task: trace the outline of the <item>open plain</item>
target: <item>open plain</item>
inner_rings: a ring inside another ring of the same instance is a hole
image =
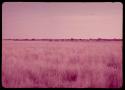
[[[28,88],[117,88],[122,87],[122,82],[123,78],[122,73],[122,41],[19,41],[3,40],[2,43],[2,86],[6,88],[23,88],[21,87]]]

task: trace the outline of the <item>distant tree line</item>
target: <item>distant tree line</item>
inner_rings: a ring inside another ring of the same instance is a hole
[[[92,38],[88,39],[77,39],[73,38],[67,39],[36,39],[32,38],[34,39],[2,39],[4,40],[8,40],[21,41],[121,41],[123,39],[115,39],[117,38],[111,39],[105,39],[101,38],[93,39]]]

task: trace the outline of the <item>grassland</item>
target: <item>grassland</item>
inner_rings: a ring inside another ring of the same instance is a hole
[[[122,87],[123,76],[122,75],[122,41],[78,41],[80,42],[72,41],[63,41],[65,42],[60,41],[60,42],[56,41],[50,42],[52,41],[15,41],[3,40],[2,43],[2,86],[6,88],[23,88],[21,87],[30,88],[117,88]]]

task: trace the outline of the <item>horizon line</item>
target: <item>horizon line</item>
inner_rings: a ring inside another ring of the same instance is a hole
[[[121,38],[74,38],[70,37],[72,38],[5,38],[3,39],[2,37],[2,40],[9,39],[20,39],[18,40],[25,39],[37,39],[35,40],[40,39],[123,39]]]
[[[1,40],[6,40],[19,41],[91,41],[89,40],[94,41],[122,41],[124,39],[112,38],[114,39],[109,39],[99,38],[95,39],[91,38],[87,39],[81,39],[72,38],[68,39],[3,39]]]

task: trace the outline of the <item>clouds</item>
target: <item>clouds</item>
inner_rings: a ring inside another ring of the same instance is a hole
[[[97,38],[95,37],[109,38],[116,37],[121,38],[122,36],[122,4],[117,2],[115,3],[43,3],[35,2],[31,3],[31,2],[26,3],[20,2],[7,2],[3,4],[2,9],[2,26],[3,24],[2,34],[3,38],[63,38],[67,37],[68,38],[72,37],[87,38]]]

